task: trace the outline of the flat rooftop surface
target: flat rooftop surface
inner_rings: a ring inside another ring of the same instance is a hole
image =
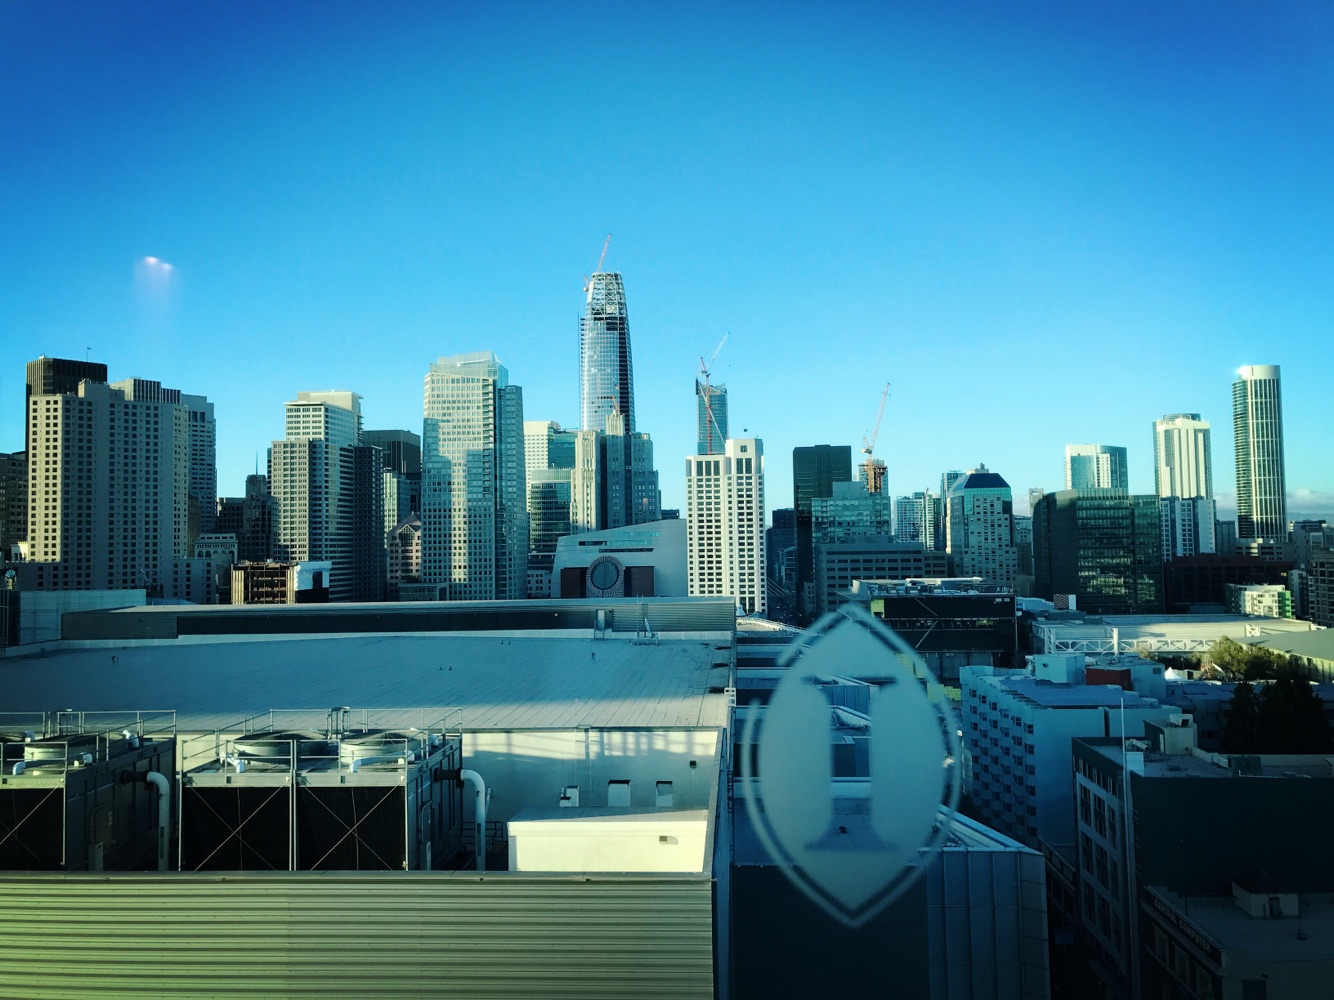
[[[1144,752],[1143,774],[1148,777],[1159,778],[1187,777],[1250,780],[1273,778],[1313,778],[1334,779],[1334,769],[1329,760],[1318,755],[1287,757],[1279,755],[1264,755],[1259,773],[1236,776],[1226,765],[1226,755],[1181,753],[1165,754],[1150,750]],[[1119,768],[1123,763],[1123,753],[1119,740],[1113,744],[1103,742],[1085,744]]]
[[[1239,951],[1251,955],[1259,962],[1302,962],[1334,960],[1334,896],[1327,894],[1302,894],[1299,917],[1272,919],[1252,917],[1240,909],[1230,896],[1192,896],[1184,900],[1175,894],[1158,889],[1160,896],[1169,902],[1182,918],[1200,930],[1224,951]]]
[[[466,729],[680,727],[727,725],[729,669],[714,662],[730,662],[730,650],[716,650],[717,642],[694,639],[670,639],[657,642],[516,635],[374,634],[323,638],[277,638],[257,641],[229,640],[71,649],[0,660],[0,687],[6,712],[58,710],[113,711],[175,709],[179,730],[211,730],[270,709],[324,709],[341,704],[370,709],[444,705],[461,711],[455,718]]]

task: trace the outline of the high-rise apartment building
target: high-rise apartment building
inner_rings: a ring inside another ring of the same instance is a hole
[[[1159,497],[1178,497],[1184,499],[1198,497],[1213,498],[1211,446],[1211,426],[1196,413],[1168,414],[1154,422],[1155,490]]]
[[[49,358],[44,355],[26,364],[25,421],[25,448],[30,446],[30,427],[28,423],[29,403],[33,395],[55,395],[70,394],[77,395],[79,382],[86,380],[105,384],[108,379],[108,370],[105,364],[57,358]]]
[[[957,576],[978,576],[990,583],[1010,587],[1015,585],[1018,567],[1018,556],[1013,533],[1013,505],[1011,488],[1002,477],[980,465],[955,481],[951,485],[946,516],[946,550],[949,554],[953,574]]]
[[[1216,503],[1213,499],[1204,497],[1182,498],[1169,496],[1160,498],[1162,549],[1164,560],[1219,552],[1216,529]]]
[[[285,439],[273,442],[270,454],[270,480],[278,508],[276,558],[285,562],[327,561],[331,564],[328,589],[330,601],[383,601],[386,576],[382,462],[380,449],[362,444],[360,396],[353,391],[299,392],[296,400],[285,403]]]
[[[1065,479],[1066,489],[1128,489],[1127,452],[1125,447],[1094,444],[1068,444],[1065,448]]]
[[[529,546],[522,389],[509,383],[509,372],[492,352],[479,352],[442,358],[432,364],[425,380],[423,452],[422,581],[436,587],[440,599],[521,599],[526,596]]]
[[[728,397],[726,385],[712,385],[697,379],[695,384],[697,408],[697,454],[720,454],[728,435]]]
[[[421,510],[421,436],[411,431],[398,429],[362,431],[362,444],[379,448],[382,454],[383,466],[384,519],[386,535],[411,516]]]
[[[0,561],[9,560],[12,547],[27,537],[27,509],[28,467],[26,452],[17,452],[12,454],[0,454]]]
[[[581,360],[581,418],[583,430],[605,430],[607,417],[613,414],[624,415],[626,434],[634,434],[635,428],[632,355],[624,286],[620,273],[599,272],[592,275],[586,287],[585,313],[581,318],[580,356]]]
[[[1240,538],[1285,539],[1287,530],[1280,369],[1276,364],[1241,367],[1232,388],[1237,499],[1237,531]]]
[[[917,491],[909,496],[901,496],[895,500],[896,538],[901,542],[919,542],[929,549],[943,549],[943,545],[937,545],[937,530],[943,519],[941,498],[928,491]]]
[[[36,564],[37,588],[55,590],[143,589],[167,597],[181,596],[182,568],[188,556],[189,460],[188,410],[181,404],[180,393],[149,380],[134,379],[110,385],[85,379],[74,384],[73,392],[34,392],[28,399],[28,559]]]
[[[850,446],[817,445],[793,448],[794,509],[795,513],[795,596],[799,614],[809,615],[813,604],[813,593],[810,589],[813,579],[812,503],[815,498],[832,496],[834,482],[852,482],[852,460]]]
[[[764,475],[762,442],[758,438],[728,439],[721,454],[688,457],[686,464],[687,510],[687,571],[689,596],[730,596],[744,613],[763,615],[767,609],[764,534]]]

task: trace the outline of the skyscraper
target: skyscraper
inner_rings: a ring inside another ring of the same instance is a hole
[[[605,431],[607,416],[616,413],[624,415],[626,434],[634,434],[635,428],[632,357],[624,288],[621,274],[600,271],[592,275],[586,287],[586,309],[581,321],[580,355],[581,359],[581,418],[583,430]]]
[[[422,582],[437,586],[440,599],[521,599],[526,596],[528,537],[522,389],[509,384],[508,371],[490,351],[441,358],[432,364],[425,380],[423,451]]]
[[[1125,447],[1094,444],[1067,444],[1065,450],[1065,477],[1066,489],[1128,489],[1127,452]]]
[[[100,383],[107,383],[108,371],[106,364],[56,358],[49,358],[44,355],[26,364],[25,423],[25,448],[29,447],[30,433],[28,401],[35,395],[54,395],[67,394],[78,395],[78,384],[85,379]]]
[[[921,543],[927,549],[944,548],[936,544],[937,526],[941,519],[941,500],[928,490],[916,492],[909,496],[898,497],[895,502],[895,515],[897,526],[895,536],[898,541]]]
[[[1057,594],[1075,594],[1079,608],[1096,614],[1127,614],[1160,612],[1164,609],[1160,498],[1147,495],[1132,495],[1120,490],[1068,490],[1045,495],[1033,509],[1033,541],[1036,595],[1050,601]]]
[[[299,392],[296,400],[285,403],[285,438],[272,444],[270,455],[270,483],[278,505],[277,558],[284,561],[330,561],[329,596],[330,601],[383,601],[386,575],[382,464],[380,449],[362,444],[360,394],[348,391]]]
[[[980,465],[952,484],[947,506],[946,529],[946,550],[949,554],[953,573],[960,576],[978,576],[991,583],[1013,587],[1017,573],[1018,556],[1013,533],[1012,493],[1008,483],[1000,476]]]
[[[1196,413],[1168,414],[1154,422],[1155,486],[1158,497],[1213,498],[1211,446],[1211,426]]]
[[[148,380],[132,379],[112,386],[89,379],[73,383],[73,391],[35,392],[28,399],[29,479],[28,536],[30,561],[37,563],[37,587],[54,590],[139,589],[168,597],[197,596],[182,586],[182,569],[187,557],[189,462],[188,415],[177,391]]]
[[[204,396],[182,393],[180,398],[188,413],[187,420],[189,447],[189,494],[192,535],[215,530],[217,507],[216,426],[213,404]],[[193,551],[193,538],[188,551]]]
[[[1240,538],[1259,538],[1282,539],[1286,537],[1286,488],[1284,463],[1280,371],[1277,365],[1242,366],[1232,387],[1237,493],[1237,531]]]
[[[697,379],[695,384],[697,401],[697,454],[719,454],[728,435],[728,398],[726,385],[712,385]]]
[[[743,613],[763,615],[767,609],[764,534],[764,479],[762,442],[756,438],[726,440],[723,453],[686,459],[687,513],[687,571],[689,596],[732,596]]]
[[[818,445],[793,448],[793,456],[796,564],[794,586],[798,612],[808,616],[813,592],[808,591],[813,572],[812,502],[815,497],[832,497],[834,482],[850,482],[852,478],[851,448],[847,446]]]

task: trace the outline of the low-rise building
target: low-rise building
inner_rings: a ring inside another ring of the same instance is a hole
[[[1253,584],[1249,585],[1227,584],[1225,592],[1225,606],[1228,613],[1233,614],[1288,619],[1293,617],[1293,605],[1292,594],[1285,586],[1274,584],[1269,585]]]

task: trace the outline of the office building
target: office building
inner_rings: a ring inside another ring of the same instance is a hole
[[[1216,501],[1211,498],[1200,496],[1188,498],[1160,495],[1160,524],[1163,556],[1167,560],[1219,552],[1216,535]]]
[[[713,385],[696,379],[697,421],[697,454],[722,454],[723,444],[728,438],[728,397],[726,385]]]
[[[1018,642],[1015,594],[978,590],[979,581],[934,579],[928,574],[918,577],[903,577],[861,581],[857,596],[865,595],[870,613],[891,628],[921,656],[939,680],[957,685],[962,666],[988,665],[1007,668],[1015,664]]]
[[[585,288],[586,296],[585,312],[580,321],[580,387],[581,425],[584,430],[605,430],[608,415],[619,414],[625,418],[625,433],[634,434],[635,425],[632,354],[624,285],[620,274],[600,271],[592,275]]]
[[[1232,387],[1236,479],[1237,487],[1237,531],[1240,538],[1285,539],[1287,530],[1285,469],[1284,461],[1280,369],[1277,365],[1242,366]]]
[[[927,490],[899,497],[895,501],[896,539],[906,542],[918,542],[931,549],[944,548],[936,544],[936,531],[942,520],[941,498]]]
[[[1065,448],[1065,489],[1128,489],[1127,456],[1125,447],[1094,444],[1068,444]]]
[[[213,404],[204,396],[183,393],[179,398],[188,411],[187,430],[189,445],[189,513],[192,541],[200,533],[215,532],[217,507],[216,426]]]
[[[363,445],[380,448],[383,465],[382,487],[384,496],[384,521],[386,535],[404,521],[421,510],[421,436],[411,431],[398,429],[363,431],[361,438]]]
[[[1308,561],[1309,619],[1312,623],[1328,628],[1334,628],[1334,551],[1314,552]]]
[[[767,572],[772,586],[790,595],[792,585],[791,574],[787,568],[791,565],[795,544],[795,512],[793,508],[780,508],[771,512],[771,525],[766,532],[766,558]]]
[[[950,471],[940,473],[940,492],[939,503],[936,507],[935,524],[935,547],[944,552],[948,543],[944,529],[944,524],[950,512],[950,492],[963,476],[959,469],[950,469]]]
[[[108,379],[108,370],[105,364],[57,358],[49,358],[44,355],[26,364],[25,412],[25,448],[30,449],[30,426],[28,419],[31,398],[35,395],[77,395],[79,382],[86,380],[105,384]]]
[[[799,615],[807,617],[812,613],[813,593],[810,589],[813,577],[812,518],[812,502],[816,497],[832,497],[834,482],[852,482],[852,460],[850,446],[818,445],[793,448],[795,531],[795,557],[794,592]]]
[[[1196,413],[1168,414],[1154,422],[1155,491],[1159,497],[1198,498],[1213,498],[1211,443],[1211,426]]]
[[[270,490],[268,475],[255,473],[246,477],[245,496],[240,498],[222,498],[219,503],[216,532],[236,535],[238,561],[265,562],[274,559],[278,526],[278,505]]]
[[[522,388],[510,384],[508,371],[491,352],[480,352],[442,358],[432,364],[425,380],[423,455],[422,577],[440,600],[521,599],[527,589],[528,524],[527,520]]]
[[[947,565],[947,554],[927,549],[918,542],[900,542],[887,535],[844,535],[837,540],[815,542],[814,551],[811,614],[817,617],[855,599],[853,595],[858,581],[877,580],[895,580],[944,576]]]
[[[1160,498],[1150,495],[1130,495],[1122,490],[1067,490],[1045,495],[1035,509],[1033,523],[1035,596],[1051,601],[1054,595],[1076,595],[1079,609],[1096,614],[1132,614],[1162,612],[1164,608],[1163,567]]]
[[[1334,819],[1331,768],[1324,757],[1273,755],[1242,757],[1200,753],[1193,717],[1177,713],[1146,723],[1139,738],[1124,741],[1091,733],[1074,740],[1071,764],[1075,797],[1077,885],[1081,902],[1079,934],[1099,977],[1116,996],[1312,997],[1324,994],[1334,963],[1329,944],[1334,914],[1318,912],[1330,902],[1311,895],[1334,891],[1334,880],[1320,837],[1275,836],[1273,831],[1325,829]],[[1227,836],[1219,836],[1219,816],[1227,816]],[[1198,984],[1192,994],[1181,990],[1181,982]]]
[[[767,605],[764,536],[764,475],[762,442],[758,438],[729,439],[722,454],[690,457],[686,463],[688,595],[693,596],[726,596],[732,598],[742,613],[764,616]]]
[[[386,568],[383,502],[382,458],[379,449],[361,444],[361,398],[356,392],[333,390],[321,392],[299,392],[296,400],[285,403],[285,439],[273,442],[270,453],[270,481],[279,512],[275,556],[282,563],[329,562],[328,585],[330,601],[383,601]]]
[[[1154,699],[1106,685],[1086,685],[1083,654],[1051,654],[1034,658],[1034,665],[1021,671],[985,666],[965,666],[960,672],[962,730],[966,758],[965,789],[978,815],[986,824],[1032,847],[1041,839],[1057,845],[1075,844],[1075,813],[1071,780],[1072,737],[1123,735],[1141,736],[1146,722],[1165,718],[1177,709]]]
[[[28,471],[27,455],[24,451],[10,454],[0,454],[0,562],[9,561],[14,546],[27,538],[27,505]]]
[[[133,379],[111,385],[86,380],[76,383],[74,392],[34,393],[29,399],[28,559],[37,565],[36,588],[48,590],[97,590],[144,589],[151,596],[177,597],[184,582],[176,563],[188,559],[189,459],[188,410],[181,404],[180,393],[149,380]]]
[[[1016,582],[1018,567],[1018,554],[1014,539],[1011,489],[1003,478],[980,465],[951,484],[946,517],[946,551],[950,554],[951,572],[957,576],[978,576],[990,583],[1013,588]]]
[[[387,600],[400,601],[402,585],[419,583],[421,575],[421,520],[414,513],[389,532],[387,543]]]

